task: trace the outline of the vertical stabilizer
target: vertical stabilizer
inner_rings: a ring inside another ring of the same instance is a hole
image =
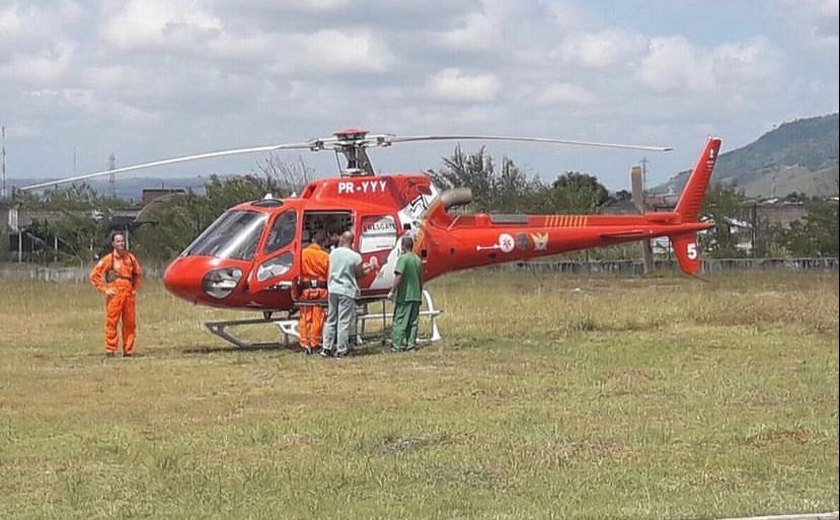
[[[691,232],[669,237],[680,269],[686,274],[692,276],[698,273],[701,268],[701,259],[697,242],[697,233]]]
[[[676,205],[675,212],[680,215],[683,224],[697,222],[703,203],[704,198],[718,155],[721,144],[721,139],[714,137],[710,137],[701,153]],[[683,232],[669,236],[679,266],[683,272],[689,275],[696,275],[700,270],[702,266],[696,231]]]
[[[696,222],[703,203],[703,199],[715,165],[721,144],[721,139],[710,136],[684,188],[675,208],[675,212],[680,214],[682,222]]]

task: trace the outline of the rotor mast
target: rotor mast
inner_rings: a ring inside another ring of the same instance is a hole
[[[337,154],[342,154],[346,161],[346,167],[341,173],[342,176],[375,175],[370,158],[365,149],[373,143],[366,138],[369,131],[357,128],[349,128],[335,133],[336,142],[334,143],[333,148]],[[377,140],[372,144],[381,145],[381,141]]]

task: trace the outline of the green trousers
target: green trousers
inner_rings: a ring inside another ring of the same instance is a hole
[[[392,348],[396,350],[410,350],[416,347],[417,332],[420,307],[420,301],[411,302],[395,303],[393,319],[392,338]]]

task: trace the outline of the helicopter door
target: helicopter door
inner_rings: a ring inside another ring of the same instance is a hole
[[[398,235],[397,221],[394,215],[367,215],[360,218],[359,225],[358,250],[362,256],[363,262],[376,264],[383,267],[374,274],[369,274],[360,282],[362,298],[381,296],[390,289],[393,282],[394,274],[393,270],[399,251],[397,247]]]
[[[300,249],[296,251],[298,258],[302,258],[303,249],[309,246],[315,234],[322,234],[325,240],[323,246],[326,252],[330,252],[332,248],[337,247],[338,239],[342,232],[352,228],[352,214],[348,211],[308,211],[304,212],[300,244]],[[299,267],[292,293],[292,297],[295,302],[300,301],[301,291],[304,286],[303,274]]]
[[[278,214],[271,223],[266,241],[257,257],[258,264],[252,271],[250,283],[251,292],[256,293],[278,285],[291,287],[291,282],[298,274],[300,264],[296,260],[295,246],[299,243],[297,239],[298,225],[297,212],[291,209]]]

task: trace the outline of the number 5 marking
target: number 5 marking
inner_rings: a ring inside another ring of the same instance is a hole
[[[687,251],[687,258],[691,260],[695,260],[698,256],[696,243],[692,242],[688,243],[686,247]]]

